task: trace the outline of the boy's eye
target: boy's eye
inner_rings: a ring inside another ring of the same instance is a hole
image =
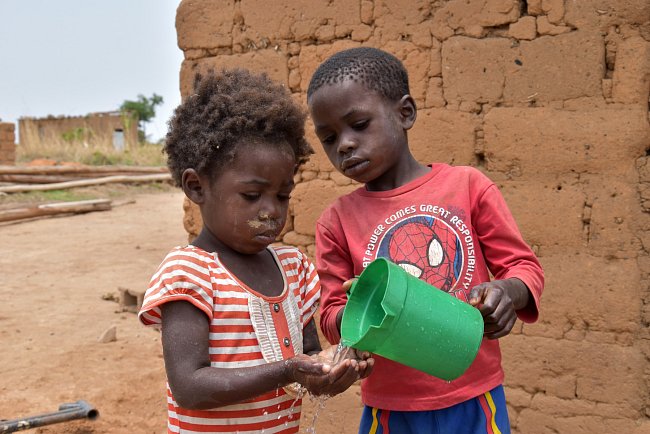
[[[260,194],[258,193],[241,193],[241,195],[245,200],[249,201],[253,201],[257,200],[260,196]]]
[[[362,130],[364,129],[368,126],[369,122],[368,120],[363,120],[361,121],[356,122],[351,126],[356,130]]]
[[[321,143],[327,145],[333,144],[336,139],[337,138],[333,135],[329,135],[320,139]]]
[[[290,200],[291,196],[290,194],[278,194],[278,196],[277,196],[280,201],[286,201]]]

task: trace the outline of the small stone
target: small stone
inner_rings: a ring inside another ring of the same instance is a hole
[[[117,340],[116,331],[116,327],[117,326],[113,325],[103,332],[101,336],[99,337],[98,342],[102,343],[106,343],[113,342]]]

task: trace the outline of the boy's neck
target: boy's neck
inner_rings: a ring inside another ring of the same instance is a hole
[[[365,184],[366,191],[386,191],[395,189],[407,184],[416,179],[427,174],[431,168],[418,162],[409,152],[408,157],[394,166],[379,177]]]

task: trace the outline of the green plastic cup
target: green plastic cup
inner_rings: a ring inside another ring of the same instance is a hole
[[[479,310],[472,306],[407,273],[402,267],[383,258],[379,258],[370,263],[348,291],[348,301],[344,310],[341,326],[341,344],[378,355],[448,381],[454,380],[462,375],[475,359],[482,341],[484,328],[483,320]]]

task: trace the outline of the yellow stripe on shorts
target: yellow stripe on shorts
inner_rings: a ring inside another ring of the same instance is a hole
[[[369,431],[369,434],[376,434],[379,423],[378,425],[377,413],[378,409],[376,408],[372,408],[372,417],[373,421]]]
[[[495,434],[501,434],[501,432],[498,427],[496,423],[496,407],[493,399],[490,392],[489,391],[485,393],[485,395],[487,402],[492,414],[491,413],[491,418],[490,422],[492,429]]]

